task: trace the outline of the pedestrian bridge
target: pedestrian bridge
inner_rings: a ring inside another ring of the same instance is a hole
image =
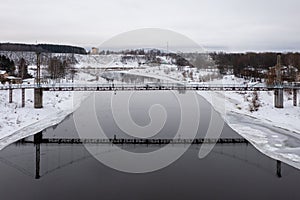
[[[155,90],[177,90],[198,91],[196,90],[205,91],[270,91],[278,89],[282,89],[286,90],[295,89],[300,90],[300,83],[294,83],[279,85],[272,85],[258,84],[254,85],[240,84],[218,84],[196,83],[182,83],[154,83],[132,84],[116,84],[112,83],[108,84],[66,84],[39,84],[41,85],[33,84],[20,84],[6,85],[0,86],[0,90],[26,89],[31,89],[40,88],[44,91],[113,91],[132,91]]]
[[[21,89],[22,93],[22,107],[26,106],[25,105],[25,91],[28,89],[34,89],[34,108],[43,108],[43,91],[55,91],[59,92],[66,91],[87,91],[91,92],[118,91],[174,91],[176,90],[183,93],[186,91],[220,91],[224,92],[233,91],[274,91],[274,102],[276,108],[284,108],[284,98],[283,91],[286,90],[293,91],[293,102],[294,106],[297,106],[297,94],[300,89],[300,83],[291,83],[279,85],[275,85],[257,84],[253,85],[243,84],[219,84],[197,83],[190,83],[178,82],[174,83],[153,83],[131,84],[124,83],[118,84],[113,83],[97,84],[98,83],[90,84],[75,84],[71,83],[57,84],[16,84],[4,85],[0,86],[0,90],[9,90],[9,103],[12,103],[13,95],[13,90]]]

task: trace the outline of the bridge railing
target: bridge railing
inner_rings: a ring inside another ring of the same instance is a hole
[[[50,84],[42,84],[38,87],[50,89],[61,88],[71,89],[78,88],[99,88],[120,89],[124,88],[133,90],[136,89],[160,89],[162,90],[167,89],[171,89],[194,90],[198,88],[214,89],[219,88],[223,88],[224,90],[239,89],[243,89],[247,88],[251,91],[251,88],[256,89],[262,88],[271,90],[276,88],[291,89],[300,89],[300,83],[286,83],[279,86],[277,85],[272,85],[258,84],[254,85],[240,84],[220,84],[198,83],[187,83],[184,82],[180,83],[143,83],[139,84],[133,83],[135,84],[127,83],[102,83],[80,84],[72,83]],[[39,86],[35,84],[13,84],[9,85],[0,85],[0,90],[17,89],[23,89],[21,88],[30,89],[36,88]]]

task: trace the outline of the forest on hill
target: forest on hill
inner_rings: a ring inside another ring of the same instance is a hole
[[[275,66],[277,62],[277,54],[279,53],[272,52],[256,53],[252,52],[244,53],[227,53],[222,52],[218,53],[211,53],[210,55],[215,62],[216,66],[217,65],[221,72],[226,72],[227,69],[230,68],[234,70],[235,75],[238,75],[244,68],[251,67],[257,69],[263,69],[267,70],[271,67]],[[284,66],[292,66],[300,70],[300,53],[282,53],[281,56],[281,64]]]
[[[0,51],[13,51],[32,52],[36,52],[55,53],[63,53],[82,54],[87,54],[85,49],[81,47],[72,46],[66,45],[44,44],[35,44],[37,45],[31,44],[23,44],[5,43],[0,43]]]

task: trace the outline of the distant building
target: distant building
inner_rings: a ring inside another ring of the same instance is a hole
[[[29,78],[31,79],[24,79],[23,78],[22,83],[29,84],[34,84],[35,83],[35,79],[33,78]]]
[[[22,84],[22,82],[23,82],[21,78],[16,77],[12,76],[8,76],[7,79],[9,82],[9,83],[16,84]]]
[[[298,72],[298,69],[292,66],[281,66],[280,71],[280,77],[282,82],[292,82],[299,81],[300,76]],[[268,77],[268,84],[274,84],[276,81],[276,67],[271,67],[269,68]]]
[[[267,77],[268,73],[268,71],[261,68],[256,68],[249,66],[241,70],[241,76],[245,78],[256,78],[263,79]]]
[[[90,54],[93,55],[98,55],[99,53],[99,49],[95,47],[94,46],[91,50]]]

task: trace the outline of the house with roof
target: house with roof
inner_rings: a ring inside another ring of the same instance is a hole
[[[99,49],[95,47],[94,46],[91,50],[90,54],[93,55],[98,55],[99,53]]]
[[[1,82],[6,80],[8,76],[8,73],[4,70],[0,70],[0,80]]]

